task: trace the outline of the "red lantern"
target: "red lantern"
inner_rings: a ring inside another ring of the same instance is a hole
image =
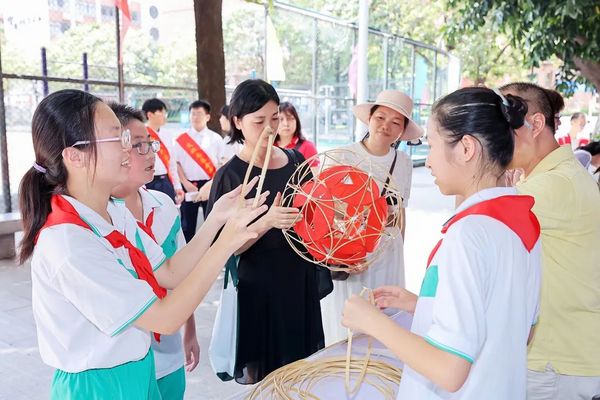
[[[375,250],[385,226],[388,214],[386,201],[374,179],[364,171],[347,165],[337,165],[325,169],[315,178],[304,183],[293,197],[293,206],[301,209],[303,218],[293,227],[310,255],[317,261],[330,265],[344,265],[351,266],[364,262],[368,254]]]

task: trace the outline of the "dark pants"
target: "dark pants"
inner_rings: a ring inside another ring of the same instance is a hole
[[[166,194],[175,202],[175,192],[174,187],[169,178],[167,174],[162,175],[155,175],[152,181],[146,184],[146,189],[156,190],[162,192]]]
[[[183,201],[180,208],[182,221],[182,229],[186,242],[189,243],[193,237],[196,231],[198,214],[199,207],[202,207],[203,211],[203,215],[206,216],[206,212],[205,212],[207,203],[206,201],[200,202],[193,202]],[[199,189],[209,181],[207,180],[202,180],[198,181],[189,181],[193,184]]]

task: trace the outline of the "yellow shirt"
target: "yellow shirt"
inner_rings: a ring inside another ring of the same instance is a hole
[[[561,147],[548,154],[517,186],[519,193],[535,196],[535,205],[533,209],[541,224],[542,251],[542,280],[540,316],[528,356],[528,369],[543,371],[549,361],[559,374],[582,376],[600,376],[600,191],[590,174],[578,163],[569,147]]]

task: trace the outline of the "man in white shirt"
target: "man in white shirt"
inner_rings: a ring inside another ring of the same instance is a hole
[[[165,132],[161,132],[160,128],[166,124],[167,120],[167,106],[161,99],[153,98],[145,101],[142,106],[143,113],[147,120],[147,130],[153,140],[160,140],[161,147],[157,155],[157,161],[155,164],[154,179],[146,185],[147,188],[163,192],[169,196],[176,204],[180,204],[183,200],[184,194],[177,170],[177,164],[173,154],[174,152],[172,136]]]
[[[196,192],[213,177],[220,165],[224,148],[224,142],[220,135],[212,130],[208,129],[207,124],[210,119],[210,104],[204,100],[198,100],[191,103],[189,109],[191,126],[189,131],[183,133],[177,137],[175,145],[175,154],[179,175],[185,193],[192,193]],[[182,228],[187,243],[193,238],[196,228],[199,207],[206,208],[206,202],[194,202],[192,198],[186,198],[181,206],[182,222]]]

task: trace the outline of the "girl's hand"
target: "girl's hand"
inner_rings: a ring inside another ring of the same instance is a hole
[[[396,286],[383,286],[374,290],[373,293],[376,303],[379,308],[397,308],[414,314],[418,297],[413,293],[403,288]]]
[[[195,333],[189,336],[186,334],[184,334],[184,341],[183,339],[185,358],[185,367],[187,372],[191,372],[195,369],[199,362],[200,351],[200,347]]]
[[[236,213],[238,206],[238,200],[243,190],[244,198],[254,187],[258,181],[259,177],[258,176],[249,181],[245,189],[240,185],[233,190],[221,196],[214,204],[208,218],[214,218],[219,221],[220,224],[224,224]],[[261,206],[266,200],[269,193],[268,191],[261,193],[257,206]],[[255,199],[248,199],[244,201],[243,207],[250,207]]]
[[[245,206],[239,207],[235,207],[233,213],[224,226],[218,239],[214,244],[218,243],[232,253],[239,249],[249,240],[256,239],[259,235],[258,221],[251,225],[251,223],[267,210],[267,206],[263,205],[255,209]]]
[[[267,230],[272,228],[281,229],[288,229],[295,225],[299,221],[301,220],[302,216],[297,208],[289,207],[281,207],[281,193],[278,192],[273,204],[269,209],[269,210],[258,222]]]
[[[369,301],[362,297],[357,295],[353,295],[346,300],[343,312],[342,325],[354,331],[364,332],[365,333],[370,334],[369,330],[375,325],[374,321],[384,314],[369,302]]]

